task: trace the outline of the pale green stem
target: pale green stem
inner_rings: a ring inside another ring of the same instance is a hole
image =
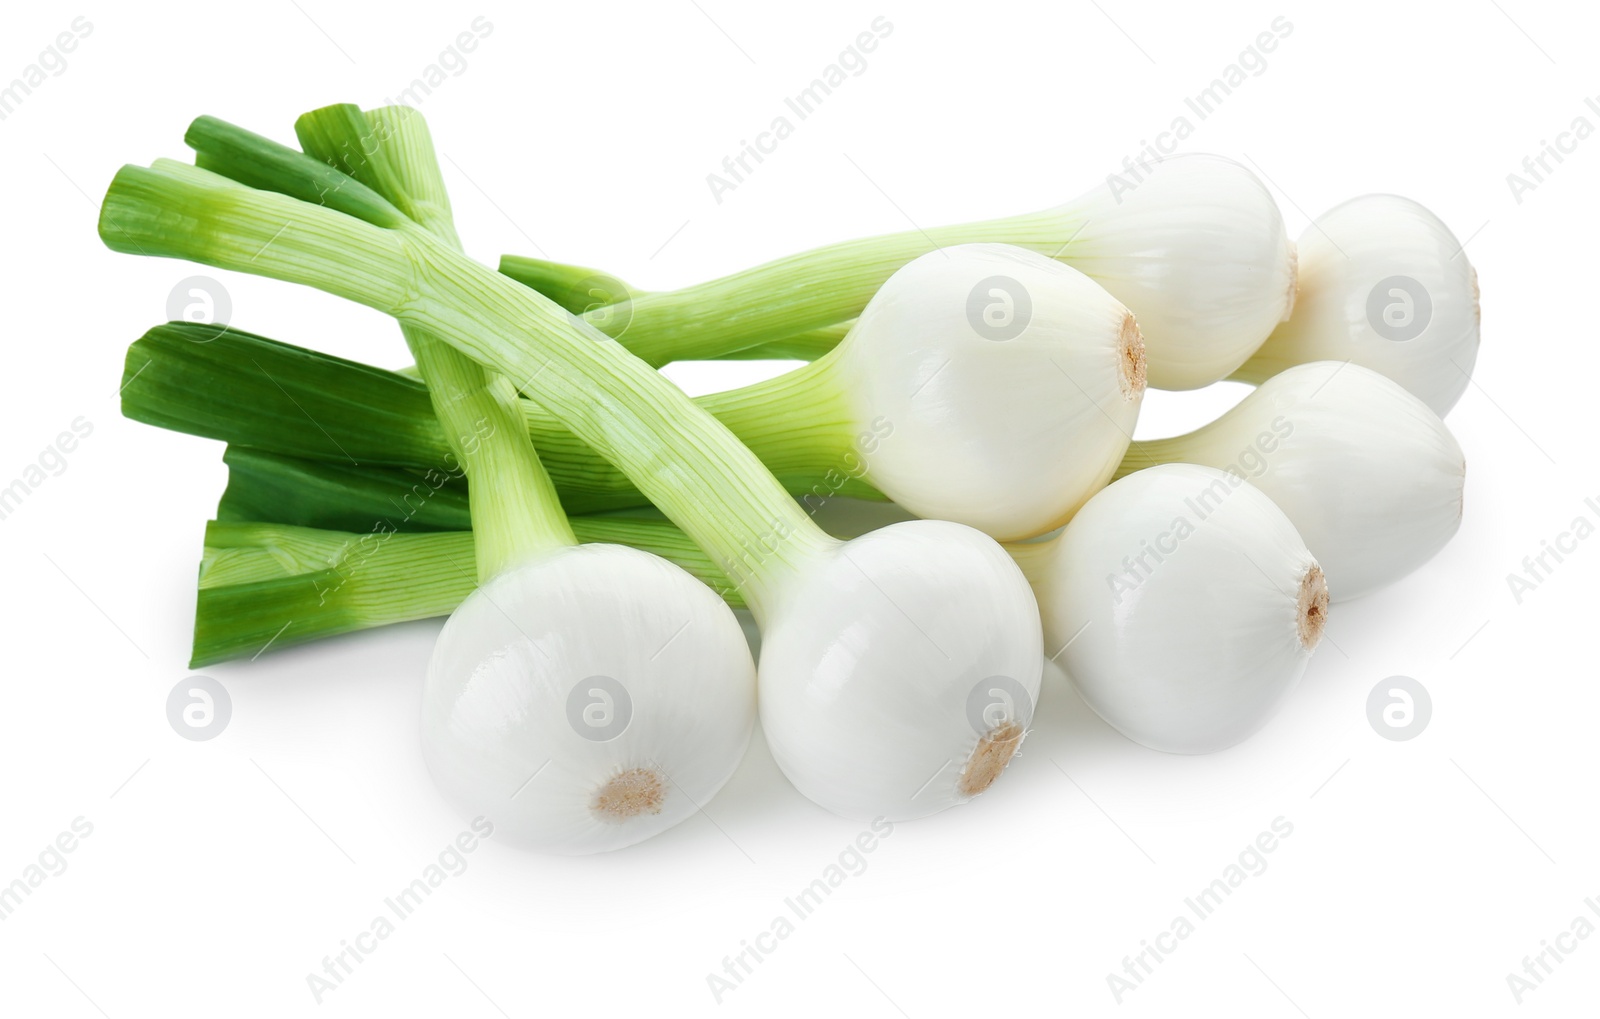
[[[416,361],[448,443],[467,474],[469,507],[474,524],[477,573],[480,583],[532,555],[576,542],[551,480],[529,438],[515,389],[505,378],[480,366],[425,330],[402,323],[402,331]],[[363,113],[349,106],[324,108],[302,117],[296,126],[304,148],[388,197],[416,223],[455,250],[461,249],[426,121],[407,107],[390,107]]]
[[[888,278],[907,263],[936,249],[966,243],[1005,243],[1057,258],[1067,251],[1080,226],[1079,216],[1063,207],[1012,217],[866,238],[821,247],[711,281],[673,291],[641,293],[622,303],[594,308],[583,315],[591,325],[617,338],[642,359],[657,366],[676,360],[711,359],[807,331],[835,326],[857,316]],[[502,260],[502,267],[515,274],[515,261]]]
[[[1031,585],[1038,591],[1054,558],[1056,539],[1045,540],[1010,542],[1003,543],[1003,547],[1017,564]]]
[[[370,221],[286,195],[258,191],[199,169],[161,160],[153,168],[123,167],[114,181],[102,209],[101,237],[114,250],[193,259],[212,265],[306,284],[378,309],[441,338],[469,356],[517,381],[518,388],[563,420],[577,436],[624,471],[645,495],[715,558],[760,616],[797,568],[833,544],[746,447],[702,408],[623,347],[573,323],[567,312],[513,281],[483,267],[392,211],[377,206]]]
[[[1119,479],[1137,471],[1161,464],[1186,461],[1188,451],[1193,445],[1199,431],[1162,439],[1142,440],[1131,442],[1112,479]]]

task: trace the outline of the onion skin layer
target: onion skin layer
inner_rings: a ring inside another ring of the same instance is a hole
[[[499,839],[550,853],[575,855],[613,850],[640,842],[694,815],[727,781],[742,759],[754,726],[756,679],[750,652],[737,619],[713,590],[663,559],[621,546],[590,543],[545,553],[502,572],[470,594],[442,628],[424,683],[421,732],[425,760],[440,790],[466,816],[488,816]]]
[[[1357,598],[1406,576],[1432,558],[1459,529],[1464,496],[1465,458],[1458,443],[1440,418],[1418,398],[1384,375],[1352,363],[1320,361],[1292,367],[1269,379],[1216,421],[1182,436],[1132,444],[1118,473],[1122,476],[1157,463],[1194,462],[1238,474],[1266,493],[1288,516],[1325,571],[1330,594],[1335,601]]]
[[[1351,199],[1322,214],[1298,239],[1300,290],[1293,313],[1233,377],[1258,384],[1293,365],[1318,360],[1348,361],[1379,372],[1401,384],[1443,418],[1453,407],[1469,384],[1479,348],[1480,319],[1477,275],[1453,233],[1432,212],[1414,201],[1396,195],[1372,194]]]
[[[1326,610],[1317,563],[1284,513],[1261,491],[1223,470],[1173,463],[1134,473],[1098,493],[1045,549],[1036,550],[1029,570],[1043,613],[1046,644],[1090,707],[1130,739],[1159,751],[1206,754],[1235,744],[1260,728],[1297,684],[1309,663]],[[1309,580],[1312,598],[1301,598]]]
[[[1128,310],[1091,279],[1065,264],[1015,246],[972,243],[925,255],[904,266],[879,290],[835,355],[834,382],[846,392],[858,433],[873,436],[872,449],[861,449],[870,483],[917,516],[965,523],[1003,541],[1029,537],[1060,527],[1087,498],[1107,483],[1127,449],[1144,394],[1144,346]]]
[[[1027,729],[1038,697],[1043,664],[1039,609],[1025,576],[1000,546],[975,529],[951,522],[920,520],[889,525],[838,546],[796,578],[785,595],[787,603],[762,622],[759,699],[763,733],[779,767],[803,795],[839,815],[859,819],[910,820],[959,804],[985,789],[1004,762],[991,759],[998,744],[1008,761],[1022,740],[1007,729],[1007,722]]]

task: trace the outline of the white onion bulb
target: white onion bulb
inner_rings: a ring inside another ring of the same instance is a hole
[[[1129,444],[1145,386],[1145,355],[1138,329],[1126,308],[1082,272],[1040,254],[1005,244],[959,245],[922,256],[898,270],[869,302],[856,326],[824,368],[845,392],[858,433],[878,436],[871,451],[862,450],[869,482],[918,516],[966,523],[1002,540],[1033,536],[1059,526],[1111,477]]]
[[[1414,201],[1396,195],[1374,194],[1351,199],[1323,214],[1299,238],[1300,290],[1292,316],[1279,326],[1238,374],[1243,380],[1261,381],[1295,364],[1318,360],[1347,360],[1379,372],[1400,383],[1442,417],[1453,407],[1469,383],[1479,344],[1478,278],[1455,236],[1433,213]]]
[[[734,614],[708,586],[660,558],[622,546],[587,544],[543,554],[502,572],[472,592],[445,624],[430,662],[424,689],[422,736],[425,760],[439,788],[466,816],[487,815],[495,824],[496,838],[554,853],[577,854],[609,851],[640,842],[693,815],[727,781],[743,757],[755,720],[755,673],[748,645]]]
[[[1016,551],[1038,594],[1047,645],[1087,703],[1110,724],[1138,743],[1172,753],[1206,753],[1235,744],[1259,728],[1301,679],[1326,622],[1328,596],[1320,567],[1286,516],[1266,495],[1234,475],[1203,466],[1172,464],[1133,473],[1096,494],[1057,537]]]
[[[1043,663],[1038,607],[1026,579],[998,544],[977,530],[945,521],[910,521],[885,527],[829,549],[783,589],[783,602],[763,613],[759,677],[762,727],[775,760],[800,792],[833,812],[850,818],[904,820],[931,814],[985,792],[1021,745],[1037,699]]]
[[[1147,348],[1149,385],[1161,389],[1196,389],[1228,376],[1253,353],[1294,306],[1295,254],[1276,204],[1261,181],[1247,168],[1221,156],[1185,153],[1159,161],[1136,182],[1122,174],[1074,200],[1060,211],[1082,225],[1060,257],[1096,280],[1135,314]]]
[[[1335,601],[1357,597],[1409,574],[1437,553],[1460,527],[1466,462],[1460,447],[1441,419],[1422,401],[1383,375],[1354,364],[1323,361],[1294,366],[1271,378],[1217,420],[1187,435],[1133,444],[1119,472],[1126,474],[1156,463],[1184,462],[1202,464],[1236,473],[1266,493],[1288,516],[1326,573],[1329,590]]]

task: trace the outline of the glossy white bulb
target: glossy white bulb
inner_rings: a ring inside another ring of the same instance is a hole
[[[1373,194],[1352,199],[1323,214],[1299,238],[1300,290],[1292,316],[1280,325],[1245,367],[1253,379],[1269,376],[1295,364],[1318,360],[1347,360],[1379,372],[1401,384],[1442,417],[1453,407],[1469,383],[1479,344],[1478,279],[1458,241],[1445,224],[1420,204],[1397,195]]]
[[[1039,597],[1047,645],[1088,704],[1110,724],[1140,744],[1171,753],[1205,753],[1235,744],[1262,726],[1303,675],[1326,619],[1327,595],[1320,569],[1288,518],[1266,495],[1234,475],[1206,467],[1175,463],[1134,473],[1098,493],[1047,547],[1033,550],[1029,571]]]
[[[766,614],[760,658],[760,702],[763,731],[777,763],[801,793],[833,812],[852,818],[903,820],[927,815],[964,801],[990,787],[1020,745],[1036,704],[1043,662],[1038,608],[1026,579],[999,545],[975,529],[944,521],[912,521],[885,527],[825,551],[784,589],[783,601]]]
[[[1098,282],[1135,314],[1147,349],[1151,387],[1181,391],[1201,387],[1228,376],[1257,349],[1294,305],[1295,255],[1278,208],[1262,182],[1249,169],[1229,159],[1209,154],[1181,154],[1157,162],[1146,172],[1118,174],[1060,210],[1081,224],[1064,257]]]
[[[1077,270],[1040,254],[1007,245],[975,244],[950,247],[920,257],[897,271],[872,299],[840,349],[835,369],[848,393],[858,433],[872,436],[870,447],[859,450],[872,484],[918,516],[966,523],[1002,540],[1032,536],[1057,527],[1110,478],[1130,442],[1144,389],[1144,348],[1131,314],[1101,287]]]
[[[755,675],[749,648],[732,610],[704,584],[661,558],[621,546],[592,544],[560,549],[508,569],[474,591],[445,623],[429,665],[423,696],[422,739],[427,766],[444,795],[466,816],[487,815],[495,824],[496,838],[552,853],[581,854],[617,849],[641,841],[693,815],[727,781],[743,757],[755,720]]]
[[[1133,446],[1124,466],[1138,468],[1147,452],[1162,462],[1185,461],[1234,471],[1265,492],[1287,514],[1325,571],[1334,600],[1355,598],[1407,575],[1438,553],[1460,526],[1466,459],[1444,422],[1422,401],[1385,376],[1359,365],[1322,361],[1292,367],[1266,381],[1220,419],[1188,435]]]

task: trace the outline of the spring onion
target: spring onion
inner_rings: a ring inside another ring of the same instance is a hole
[[[451,449],[466,475],[478,585],[451,614],[439,636],[423,682],[421,737],[424,758],[438,787],[463,816],[492,816],[501,837],[548,852],[591,853],[629,846],[695,815],[732,775],[743,756],[755,724],[755,671],[741,628],[726,604],[686,572],[655,556],[616,544],[578,544],[524,426],[515,388],[415,323],[401,325]],[[406,107],[362,111],[337,105],[302,116],[295,126],[305,151],[349,172],[454,251],[460,248],[427,126]]]
[[[426,389],[417,379],[257,336],[233,326],[219,336],[213,327],[174,321],[150,329],[127,351],[121,393],[123,415],[149,424],[297,457],[349,464],[411,467],[432,478],[458,475],[461,468],[431,407]],[[774,381],[761,387],[709,395],[698,399],[754,450],[791,493],[815,501],[836,496],[883,498],[861,479],[863,462],[851,449],[855,436],[838,427],[841,440],[824,448],[811,436],[812,421],[773,417],[768,406],[784,383]],[[531,400],[520,403],[527,429],[566,509],[573,514],[600,512],[649,504],[630,480]]]
[[[191,667],[196,668],[238,657],[254,657],[268,649],[274,652],[315,640],[394,623],[448,615],[478,587],[472,568],[476,553],[470,530],[413,534],[389,529],[343,531],[248,520],[219,520],[208,523],[200,574]],[[577,515],[569,521],[579,543],[625,545],[662,557],[686,570],[734,608],[743,607],[743,600],[709,558],[678,529],[664,521]]]
[[[115,176],[102,208],[101,237],[114,250],[181,258],[312,286],[375,308],[437,337],[509,378],[611,462],[709,554],[743,593],[764,634],[759,669],[761,720],[775,759],[799,790],[817,802],[847,816],[910,818],[943,809],[988,789],[1020,744],[1038,691],[1043,658],[1037,604],[1019,569],[991,538],[957,523],[919,520],[884,528],[845,544],[825,536],[738,439],[646,364],[529,289],[478,265],[413,223],[373,190],[295,152],[211,118],[200,118],[188,132],[201,167],[162,160],[149,168],[126,166]],[[969,702],[998,676],[1008,677],[1021,693],[1005,711],[981,713],[982,727],[969,722]]]
[[[419,471],[302,459],[246,446],[229,446],[222,457],[228,468],[228,483],[216,511],[218,521],[263,521],[361,533],[466,530],[472,526],[463,477],[443,471]]]
[[[1130,738],[1160,750],[1197,754],[1231,745],[1255,730],[1297,683],[1327,621],[1328,597],[1322,572],[1281,509],[1238,474],[1183,463],[1137,471],[1094,496],[1057,537],[1006,545],[1034,586],[1043,618],[1045,644],[1093,709]],[[442,615],[471,589],[446,560],[470,548],[470,533],[355,535],[261,523],[213,524],[208,533],[200,612],[203,624],[210,597],[236,599],[264,592],[300,591],[297,608],[332,634],[410,617],[424,606]],[[579,536],[595,528],[605,539],[643,545],[670,557],[727,597],[737,593],[671,524],[633,519],[573,517]],[[360,604],[361,614],[346,613],[343,599],[313,600],[311,592],[332,578]],[[276,625],[277,615],[263,615],[261,630]]]
[[[1299,679],[1327,617],[1326,587],[1320,571],[1282,511],[1237,475],[1189,465],[1164,465],[1131,475],[1093,497],[1061,534],[1043,541],[1007,544],[1033,586],[1043,615],[1045,644],[1095,711],[1134,740],[1164,751],[1197,753],[1232,745],[1258,727]],[[255,644],[237,642],[226,650],[249,654],[289,612],[323,637],[452,610],[473,585],[451,562],[471,553],[471,533],[363,535],[255,522],[209,525],[196,632],[211,632],[211,615],[222,614],[232,628],[238,603],[256,606]],[[737,592],[675,528],[662,522],[573,517],[577,533],[649,547],[687,568],[737,606]]]
[[[1260,181],[1245,167],[1218,156],[1187,154],[1164,159],[1132,189],[1104,183],[1068,203],[1040,213],[834,244],[678,291],[637,294],[621,304],[591,308],[583,317],[651,363],[712,358],[855,318],[895,269],[940,247],[977,242],[1013,244],[1062,260],[1094,279],[1134,313],[1148,349],[1150,386],[1166,389],[1194,389],[1224,377],[1241,365],[1291,311],[1295,287],[1295,256],[1276,205]],[[547,262],[504,257],[501,272],[564,293],[569,303],[582,303],[585,287]]]
[[[1302,677],[1327,620],[1328,590],[1320,567],[1284,513],[1265,494],[1235,474],[1191,464],[1170,464],[1137,471],[1094,496],[1057,537],[1014,548],[1039,597],[1047,644],[1087,703],[1112,726],[1140,744],[1171,753],[1206,753],[1238,743],[1261,726]]]
[[[1187,462],[1217,468],[1248,480],[1283,509],[1326,574],[1328,589],[1335,600],[1355,598],[1407,575],[1439,551],[1460,526],[1466,462],[1459,446],[1443,422],[1423,402],[1383,375],[1351,363],[1322,361],[1295,366],[1269,379],[1217,420],[1192,432],[1172,438],[1133,442],[1117,473],[1121,477],[1157,463]]]
[[[500,268],[503,273],[532,288],[575,315],[597,312],[590,323],[610,335],[619,335],[626,326],[610,320],[630,307],[622,302],[650,293],[600,270],[533,257],[503,256]],[[720,356],[724,359],[773,359],[814,360],[840,344],[853,324],[853,320],[806,331],[756,346],[727,351]]]
[[[1377,371],[1400,383],[1443,418],[1468,386],[1478,350],[1480,321],[1477,276],[1454,235],[1434,214],[1414,201],[1394,195],[1374,194],[1352,199],[1321,215],[1298,239],[1300,290],[1293,313],[1233,377],[1257,384],[1295,364],[1319,360],[1348,361]]]
[[[1019,247],[964,244],[919,257],[895,272],[868,304],[849,335],[834,351],[780,379],[785,390],[840,397],[856,433],[866,481],[916,515],[967,523],[1001,539],[1027,538],[1058,526],[1111,477],[1130,440],[1145,386],[1146,352],[1131,313],[1094,282],[1069,266]]]
[[[868,305],[846,340],[820,359],[781,377],[698,399],[812,506],[841,492],[840,477],[871,486],[919,516],[967,523],[1003,540],[1028,537],[1057,527],[1110,478],[1128,445],[1144,389],[1145,356],[1139,332],[1127,310],[1079,271],[1036,253],[1001,245],[961,245],[916,259],[895,273]],[[379,371],[293,349],[274,351],[259,337],[226,336],[199,346],[185,339],[195,327],[175,324],[155,329],[129,351],[124,406],[130,415],[235,441],[264,441],[266,426],[246,427],[235,408],[279,408],[292,438],[271,435],[275,451],[427,465],[441,456],[410,386]],[[550,453],[561,492],[586,511],[625,504],[624,478],[548,419],[529,415],[535,446]],[[351,426],[362,405],[382,409],[363,430]],[[309,380],[305,396],[292,396],[300,379]],[[343,426],[321,425],[323,409]],[[193,398],[202,368],[204,397]]]

